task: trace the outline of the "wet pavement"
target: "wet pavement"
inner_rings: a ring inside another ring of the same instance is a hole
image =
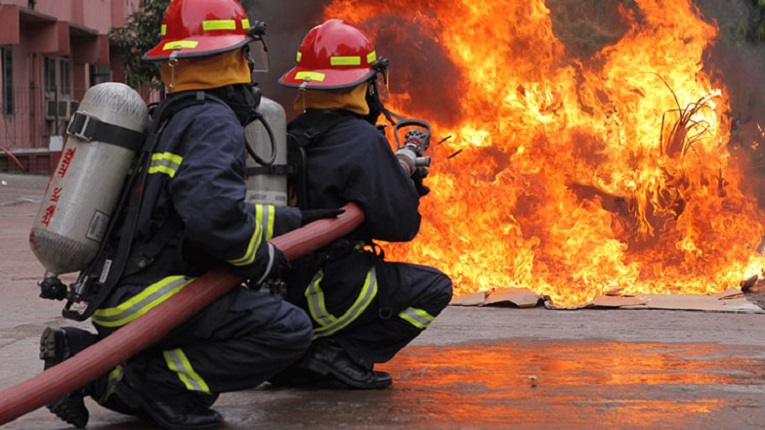
[[[390,362],[378,367],[394,375],[394,388],[374,391],[263,386],[247,391],[223,394],[214,407],[227,419],[223,429],[335,429],[494,429],[498,428],[719,429],[757,429],[765,427],[765,318],[764,314],[646,310],[562,310],[451,306],[417,339]],[[47,178],[0,173],[0,382],[0,403],[4,390],[40,373],[42,364],[37,357],[39,335],[47,325],[76,325],[90,329],[87,323],[74,323],[60,317],[61,303],[39,299],[36,281],[43,273],[28,247],[27,238]],[[88,400],[91,417],[88,429],[155,429],[150,422],[113,413]],[[68,427],[42,407],[1,427],[11,429],[63,429]]]

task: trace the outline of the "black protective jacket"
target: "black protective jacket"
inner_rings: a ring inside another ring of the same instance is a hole
[[[294,262],[293,277],[288,280],[291,301],[304,304],[303,292],[318,268],[324,268],[323,284],[333,291],[327,291],[329,312],[343,312],[357,298],[357,291],[371,267],[381,256],[371,253],[352,252],[353,245],[361,242],[369,244],[373,241],[399,242],[412,240],[419,231],[421,217],[418,210],[419,197],[412,180],[405,174],[384,135],[374,126],[357,115],[343,111],[309,110],[289,123],[289,135],[300,136],[324,124],[333,123],[330,129],[304,147],[308,204],[297,202],[302,209],[319,209],[338,208],[349,202],[357,203],[364,212],[365,220],[362,226],[350,234],[345,240],[336,242],[323,251]]]

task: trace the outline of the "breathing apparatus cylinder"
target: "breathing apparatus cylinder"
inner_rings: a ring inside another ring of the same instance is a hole
[[[247,159],[247,167],[248,177],[246,181],[247,190],[246,201],[249,203],[287,206],[287,143],[286,116],[284,108],[274,100],[262,97],[258,110],[262,120],[256,120],[248,124],[245,128],[245,133],[248,143],[259,157],[263,159],[271,158],[275,153],[272,164],[268,165],[260,164],[249,155]]]
[[[30,232],[29,240],[31,249],[45,269],[45,280],[54,279],[60,274],[83,270],[96,255],[114,211],[133,159],[143,143],[144,130],[148,120],[147,105],[136,91],[122,83],[108,82],[95,85],[87,90],[67,129],[68,137],[55,171],[51,175],[44,196]]]

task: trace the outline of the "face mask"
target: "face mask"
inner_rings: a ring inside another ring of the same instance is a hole
[[[237,84],[211,90],[210,93],[220,98],[233,110],[243,127],[253,121],[257,116],[257,112],[262,96],[259,87],[251,84]]]

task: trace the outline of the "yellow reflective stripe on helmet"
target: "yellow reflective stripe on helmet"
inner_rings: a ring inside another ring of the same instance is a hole
[[[164,358],[169,369],[177,373],[178,377],[184,384],[188,390],[206,393],[210,393],[209,385],[204,380],[194,369],[185,353],[180,348],[172,350],[163,351]]]
[[[357,56],[340,56],[336,57],[330,57],[330,66],[352,66],[361,65],[361,57]]]
[[[184,287],[196,279],[195,277],[177,276],[169,276],[151,285],[135,296],[113,308],[105,308],[96,310],[93,315],[92,322],[103,327],[120,327],[134,320],[165,301],[172,296],[178,293]]]
[[[373,51],[368,54],[367,55],[367,64],[371,64],[376,61],[376,51]]]
[[[219,30],[236,30],[236,20],[204,20],[202,23],[204,31]]]
[[[299,63],[301,61],[302,57],[302,52],[298,51],[296,57],[296,61]]]
[[[164,153],[158,153],[152,154],[152,159],[148,171],[149,174],[160,173],[166,174],[172,178],[176,173],[182,162],[183,158],[178,155],[166,152]]]
[[[163,50],[172,50],[180,48],[192,48],[190,49],[196,48],[199,42],[197,41],[191,41],[181,40],[179,41],[174,41],[168,42],[163,45]]]
[[[238,259],[228,260],[229,263],[236,266],[244,266],[252,263],[255,259],[257,251],[260,247],[262,240],[263,229],[261,224],[256,222],[254,232],[250,239],[247,250],[246,250],[244,255]]]
[[[161,36],[165,36],[167,31],[167,26],[166,24],[162,24],[161,26],[161,30],[160,32]]]
[[[302,71],[295,74],[295,79],[298,80],[302,79],[305,80],[319,81],[320,82],[324,81],[326,75],[324,73],[309,71]]]
[[[242,23],[242,28],[246,30],[250,28],[250,26],[249,19],[244,19],[240,22]]]
[[[275,217],[275,207],[272,205],[255,205],[255,217],[257,223],[264,226],[266,230],[265,235],[265,240],[271,240],[273,237]]]
[[[335,317],[327,312],[322,291],[318,288],[320,279],[310,284],[306,292],[306,297],[309,298],[308,303],[310,314],[321,327],[314,329],[313,339],[320,337],[331,335],[344,328],[357,319],[366,309],[370,305],[377,293],[376,271],[373,266],[367,273],[363,287],[356,300],[341,317]]]
[[[425,330],[434,319],[434,317],[424,310],[416,308],[410,307],[403,311],[398,314],[398,316],[411,324],[416,327]]]

